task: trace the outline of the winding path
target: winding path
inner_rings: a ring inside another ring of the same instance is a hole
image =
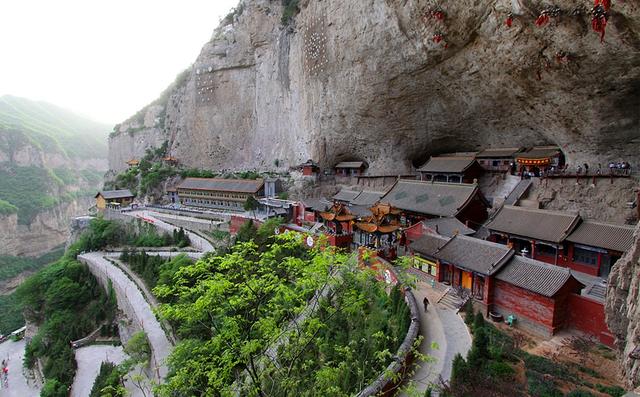
[[[9,385],[8,389],[3,386],[0,389],[0,396],[5,397],[21,397],[38,396],[40,392],[39,386],[32,380],[27,379],[25,375],[26,369],[23,368],[23,360],[25,349],[25,339],[15,342],[10,340],[0,343],[0,359],[4,360],[8,360],[9,373],[8,377]]]
[[[78,367],[70,393],[70,397],[84,397],[89,396],[94,383],[100,370],[102,362],[110,362],[117,365],[124,361],[126,355],[123,350],[122,346],[93,345],[80,348],[75,351],[75,357],[78,364]]]
[[[440,290],[424,282],[418,282],[413,292],[421,310],[420,333],[424,338],[420,346],[420,352],[433,358],[432,362],[416,363],[415,374],[406,382],[413,382],[419,395],[423,395],[427,388],[432,384],[437,385],[441,376],[444,381],[450,381],[453,358],[459,353],[465,358],[471,347],[471,337],[463,320],[454,310],[435,303],[442,294]],[[426,313],[422,306],[422,302],[425,296],[429,299],[430,304]],[[432,395],[437,396],[436,391]]]
[[[120,269],[104,258],[105,252],[93,252],[79,255],[78,260],[86,264],[92,273],[103,282],[110,278],[115,289],[118,306],[137,322],[146,334],[151,347],[153,358],[151,365],[155,370],[156,377],[163,380],[168,372],[166,360],[172,349],[172,345],[154,314],[151,307],[136,284]]]
[[[164,231],[171,233],[175,230],[179,230],[179,227],[174,226],[155,217],[155,212],[145,210],[141,211],[136,211],[126,212],[125,214],[132,217],[141,218],[152,221],[156,227]],[[210,242],[193,232],[183,228],[188,236],[193,247],[203,252],[209,252],[214,250],[214,248]]]

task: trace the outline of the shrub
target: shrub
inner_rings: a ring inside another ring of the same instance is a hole
[[[563,397],[563,393],[557,389],[555,383],[552,379],[548,379],[543,375],[537,372],[528,370],[526,372],[528,388],[528,391],[530,395],[538,397]]]
[[[468,328],[472,331],[473,327],[474,316],[474,312],[473,305],[471,300],[469,300],[465,303],[464,307],[464,311],[465,315],[464,321]]]
[[[502,361],[493,361],[489,363],[488,368],[489,374],[494,377],[505,379],[511,379],[515,375],[515,371],[509,364]]]
[[[625,393],[624,389],[618,386],[607,386],[600,384],[596,384],[596,388],[599,392],[608,394],[613,397],[622,397]]]
[[[283,0],[283,13],[281,18],[281,22],[283,25],[287,25],[293,17],[297,14],[299,10],[298,6],[299,0]]]
[[[585,390],[579,389],[575,390],[574,390],[567,394],[566,397],[595,397],[593,394]]]

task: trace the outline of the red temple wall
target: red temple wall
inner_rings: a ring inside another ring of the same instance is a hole
[[[610,332],[606,324],[603,304],[592,299],[576,294],[570,294],[568,301],[569,305],[568,310],[569,325],[572,327],[595,337],[602,343],[611,347],[613,346],[614,338]]]

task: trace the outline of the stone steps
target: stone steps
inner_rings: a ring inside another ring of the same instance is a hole
[[[532,184],[532,179],[523,179],[518,183],[505,200],[504,205],[515,205],[525,194],[528,190]]]
[[[459,298],[454,290],[450,289],[438,300],[438,304],[439,304],[444,308],[453,310],[457,311],[462,303],[462,299]]]

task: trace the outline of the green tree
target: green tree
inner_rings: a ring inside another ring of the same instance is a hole
[[[172,324],[180,339],[169,359],[170,374],[166,384],[159,387],[157,393],[162,396],[181,395],[217,395],[236,394],[252,396],[268,395],[321,395],[350,396],[385,370],[406,333],[410,319],[405,305],[398,305],[405,309],[397,312],[392,298],[387,295],[386,285],[378,281],[371,270],[359,270],[355,261],[348,262],[345,255],[330,248],[308,250],[299,234],[285,233],[270,239],[264,247],[260,247],[253,241],[236,244],[229,254],[211,256],[176,271],[169,284],[158,285],[153,291],[163,303],[159,308],[160,315]],[[304,318],[297,318],[316,293],[325,288],[330,292],[314,305],[317,309]],[[270,359],[265,359],[265,352],[269,352]]]
[[[238,242],[246,242],[251,241],[254,237],[257,231],[257,229],[254,224],[252,220],[249,220],[242,224],[237,233],[235,241]]]
[[[246,211],[251,211],[253,216],[254,219],[255,217],[255,210],[258,208],[259,204],[258,200],[253,196],[249,195],[242,208]]]
[[[68,393],[67,386],[55,379],[47,379],[40,393],[40,397],[67,397]]]

